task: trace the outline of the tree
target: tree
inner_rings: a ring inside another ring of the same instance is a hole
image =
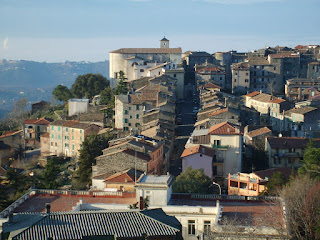
[[[85,97],[89,99],[90,99],[96,95],[97,95],[104,89],[110,85],[110,84],[109,80],[108,80],[100,74],[95,74],[89,73],[91,74],[80,75],[78,76],[71,89],[72,94],[77,98],[81,98]]]
[[[291,231],[293,235],[294,239],[320,239],[320,234],[317,228],[319,228],[320,216],[319,212],[320,206],[320,183],[306,175],[301,177],[297,177],[283,188],[280,193],[280,196],[283,197],[288,215],[288,222],[290,226]]]
[[[128,78],[125,77],[125,75],[123,71],[120,71],[119,74],[120,75],[119,78],[120,80],[116,87],[115,92],[116,95],[125,94],[127,94],[128,90],[128,89],[124,81]]]
[[[91,135],[87,137],[86,138],[83,143],[82,148],[80,151],[79,162],[79,169],[77,173],[78,177],[78,186],[82,187],[86,186],[90,183],[90,179],[92,170],[92,164],[93,166],[96,162],[95,158],[98,156],[102,155],[102,150],[108,147],[108,142],[112,137],[111,135],[106,136],[102,135]]]
[[[6,129],[11,129],[9,130],[17,129],[21,129],[23,122],[28,115],[29,108],[28,107],[29,102],[28,99],[24,98],[20,98],[19,100],[13,103],[13,107],[11,111],[7,114],[2,122],[2,126]]]
[[[320,148],[315,148],[313,142],[309,142],[309,143],[304,153],[303,160],[303,165],[304,166],[300,167],[298,171],[300,175],[303,175],[310,174],[310,176],[318,180],[320,180]]]
[[[110,86],[106,88],[100,92],[100,104],[107,105],[114,105],[114,97],[112,88]]]
[[[60,166],[61,163],[60,158],[54,157],[52,157],[47,163],[43,172],[42,176],[42,180],[41,182],[44,186],[44,188],[51,189],[56,189],[59,185],[57,181],[58,177],[58,175],[60,172],[61,171]]]
[[[187,167],[185,172],[181,173],[176,179],[176,180],[173,185],[173,191],[177,193],[208,193],[211,184],[210,177],[206,176],[203,169],[192,169],[191,167]]]
[[[54,97],[56,100],[66,102],[73,97],[72,93],[70,91],[67,87],[62,85],[58,85],[53,91],[52,93]]]
[[[285,176],[280,172],[275,172],[271,177],[268,182],[267,185],[267,193],[270,195],[276,195],[279,191],[279,189],[283,187],[287,182],[287,180]]]

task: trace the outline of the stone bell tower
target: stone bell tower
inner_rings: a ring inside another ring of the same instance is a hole
[[[164,37],[164,38],[160,40],[160,48],[169,48],[169,40]]]

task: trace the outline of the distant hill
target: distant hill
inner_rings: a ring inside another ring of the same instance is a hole
[[[12,61],[0,60],[0,118],[3,117],[4,113],[10,110],[12,106],[12,103],[22,97],[28,99],[30,103],[41,100],[50,100],[52,97],[52,91],[57,85],[62,84],[70,88],[77,76],[89,73],[99,73],[108,78],[109,74],[109,61],[91,63],[93,62],[71,62],[67,61],[63,63],[53,63],[26,61],[22,60],[18,61]]]

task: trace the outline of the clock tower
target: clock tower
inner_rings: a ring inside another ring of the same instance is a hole
[[[160,48],[169,48],[169,40],[164,37],[164,38],[160,40]]]

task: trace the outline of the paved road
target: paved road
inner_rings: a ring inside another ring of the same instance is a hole
[[[180,104],[179,108],[181,109],[182,119],[182,124],[178,126],[177,125],[176,131],[178,134],[175,141],[175,147],[173,155],[171,160],[171,164],[170,173],[176,176],[180,174],[181,172],[181,161],[180,157],[184,149],[184,147],[189,137],[193,131],[194,129],[194,125],[195,121],[194,116],[192,113],[194,105],[192,97],[188,98],[184,103]]]

